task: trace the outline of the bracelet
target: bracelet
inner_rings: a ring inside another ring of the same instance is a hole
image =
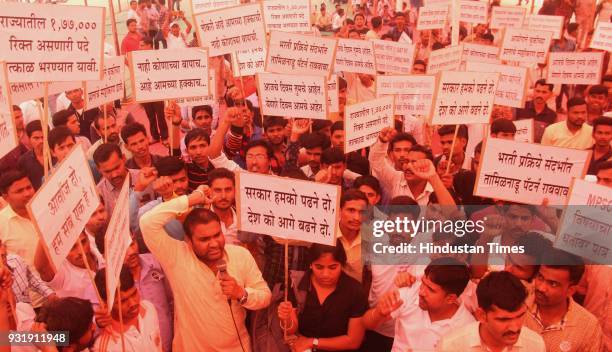
[[[291,325],[288,327],[284,326],[283,322],[285,321],[281,320],[279,322],[280,327],[284,330],[289,330],[293,328],[294,326],[294,324],[293,319],[290,319]]]

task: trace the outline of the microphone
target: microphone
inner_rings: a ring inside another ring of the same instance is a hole
[[[223,259],[219,259],[217,262],[216,266],[219,274],[219,278],[224,278],[226,275],[227,277],[227,264],[225,260]],[[231,304],[231,299],[229,296],[227,299],[228,304]]]

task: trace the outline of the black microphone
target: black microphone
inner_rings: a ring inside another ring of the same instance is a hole
[[[221,260],[218,260],[216,265],[219,275],[220,278],[222,278],[226,276],[227,274],[227,264],[225,260],[223,259],[219,259]],[[231,298],[229,297],[227,298],[228,304],[231,304]]]

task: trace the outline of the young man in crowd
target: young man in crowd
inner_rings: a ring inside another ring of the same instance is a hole
[[[553,84],[549,84],[543,79],[539,79],[535,84],[532,101],[527,102],[524,108],[517,110],[516,115],[517,120],[529,118],[533,118],[537,121],[543,123],[545,127],[556,122],[557,118],[557,113],[549,108],[547,105],[547,101],[553,96]]]
[[[75,137],[77,144],[81,145],[85,152],[91,147],[91,143],[88,137],[86,137],[79,135],[81,130],[80,127],[80,122],[74,110],[60,110],[54,114],[52,118],[53,126],[56,127],[64,126],[70,129]]]
[[[32,149],[31,149],[20,157],[17,163],[17,168],[27,174],[34,188],[38,190],[42,184],[44,173],[43,161],[44,163],[43,151],[44,141],[42,127],[40,120],[33,120],[26,127],[26,132]]]
[[[587,104],[585,100],[581,98],[571,98],[567,103],[567,119],[553,124],[546,128],[542,137],[541,144],[567,148],[582,149],[586,149],[592,146],[592,140],[593,128],[587,123]]]
[[[592,121],[593,131],[593,140],[592,155],[587,174],[591,175],[595,174],[600,164],[612,158],[612,148],[610,144],[612,141],[612,117],[600,116]]]
[[[129,169],[141,169],[147,167],[155,167],[161,156],[150,153],[149,142],[145,126],[137,122],[133,122],[124,126],[121,130],[121,139],[125,142],[125,146],[132,155],[133,156],[126,161],[126,167]]]
[[[65,159],[69,154],[72,150],[76,143],[75,137],[70,129],[64,126],[60,126],[53,129],[49,132],[48,139],[50,153],[52,157],[53,164],[56,165]]]

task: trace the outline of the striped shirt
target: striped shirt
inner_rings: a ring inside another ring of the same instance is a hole
[[[189,162],[191,163],[187,163],[187,173],[189,184],[189,191],[191,192],[201,185],[204,185],[208,183],[208,176],[211,171],[215,168],[212,163],[208,163],[206,168],[201,167],[194,162]]]
[[[17,302],[32,304],[32,300],[29,295],[30,290],[35,292],[44,297],[47,297],[55,292],[38,276],[40,275],[30,268],[20,256],[12,254],[7,254],[7,265],[11,270],[13,277],[12,289]]]

